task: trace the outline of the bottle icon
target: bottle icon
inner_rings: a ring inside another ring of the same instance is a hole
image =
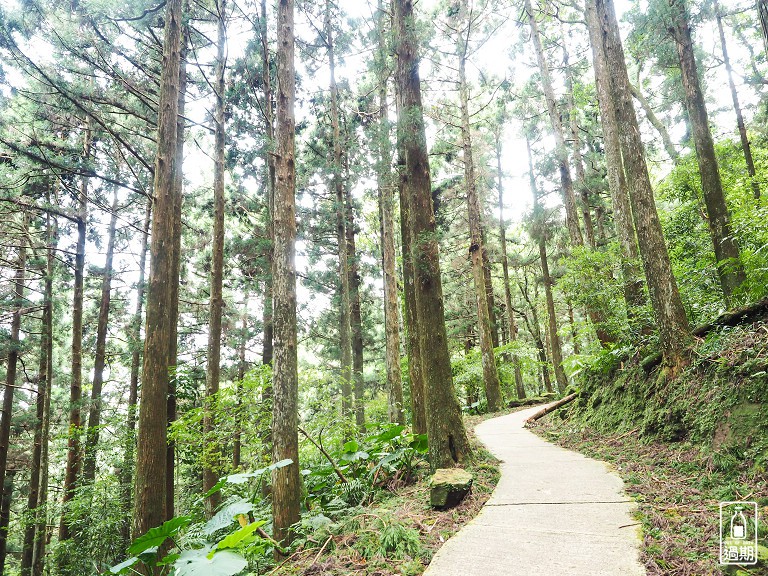
[[[747,536],[747,522],[741,507],[736,507],[736,511],[731,518],[730,524],[731,530],[731,537],[734,539],[744,540]]]

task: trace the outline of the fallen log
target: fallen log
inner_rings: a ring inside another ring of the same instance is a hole
[[[525,421],[526,425],[531,423],[539,419],[553,411],[570,402],[574,400],[578,395],[578,393],[573,393],[542,409],[535,413]]]

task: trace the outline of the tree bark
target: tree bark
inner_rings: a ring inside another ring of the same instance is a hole
[[[468,88],[466,76],[466,66],[468,43],[465,39],[470,35],[471,20],[467,19],[467,31],[463,33],[457,51],[459,62],[459,87],[461,118],[461,131],[463,154],[464,172],[467,200],[470,242],[469,251],[474,283],[475,297],[485,393],[489,412],[501,410],[503,399],[495,359],[483,257],[484,249],[480,202],[478,196],[472,146]],[[466,0],[462,4],[463,10],[467,11]]]
[[[165,31],[158,115],[157,155],[155,167],[155,179],[154,202],[150,252],[150,275],[148,288],[144,356],[142,376],[142,393],[139,416],[134,524],[134,535],[139,536],[166,520],[168,512],[168,461],[167,427],[169,414],[168,397],[169,370],[172,365],[170,343],[174,335],[174,291],[173,286],[179,253],[174,249],[177,206],[177,175],[181,168],[177,157],[180,67],[182,36],[182,0],[168,0],[166,7]]]
[[[737,125],[746,165],[754,198],[759,200],[761,193],[760,187],[756,177],[756,172],[751,147],[746,128],[738,95],[733,76],[732,68],[728,52],[722,18],[722,13],[718,1],[714,0],[714,5],[724,62],[728,76],[730,90],[735,113],[737,121]]]
[[[138,398],[138,388],[142,346],[141,335],[145,289],[145,274],[147,253],[151,221],[152,203],[151,199],[147,201],[139,258],[139,276],[136,288],[136,304],[131,331],[132,358],[129,390],[125,445],[121,476],[121,500],[123,507],[124,520],[121,525],[121,541],[125,550],[130,544],[130,520],[133,507],[133,472],[135,464],[136,438],[135,430],[136,424],[136,410]]]
[[[531,300],[526,289],[520,286],[520,290],[531,311],[532,319],[530,320],[525,316],[523,316],[527,327],[533,338],[537,348],[542,375],[542,379],[546,392],[553,392],[553,389],[547,365],[548,365],[547,348],[542,338],[540,324],[535,305]]]
[[[425,384],[427,426],[429,438],[429,461],[432,469],[450,466],[465,459],[470,452],[470,448],[453,385],[444,316],[438,247],[431,191],[431,181],[425,133],[418,66],[417,43],[412,0],[394,0],[395,51],[397,58],[396,75],[399,149],[404,153],[404,158],[398,162],[403,166],[402,181],[402,193],[408,214],[410,251],[415,292],[415,316],[420,350],[430,352],[422,355],[422,368]]]
[[[53,277],[55,268],[55,253],[58,233],[57,220],[48,213],[46,220],[47,233],[48,239],[44,300],[47,306],[43,316],[44,323],[42,331],[45,342],[45,352],[41,351],[41,356],[45,353],[46,361],[46,369],[48,382],[42,421],[41,436],[40,467],[38,507],[35,513],[35,536],[32,569],[32,576],[42,576],[45,565],[45,551],[48,533],[48,506],[49,450],[51,394],[53,379],[53,319],[54,315],[53,286]]]
[[[685,0],[671,0],[670,4],[674,12],[672,30],[676,42],[686,99],[686,106],[691,123],[707,215],[717,264],[717,271],[727,306],[731,305],[734,294],[747,279],[740,260],[739,248],[730,225],[730,216],[727,208],[709,124],[707,111],[699,78]]]
[[[353,353],[351,318],[351,297],[349,253],[350,246],[348,241],[347,230],[349,226],[342,170],[343,154],[339,113],[338,90],[335,75],[335,54],[331,13],[332,2],[326,0],[325,13],[325,33],[329,63],[330,83],[333,162],[332,166],[333,178],[333,189],[335,193],[335,209],[339,265],[338,271],[339,277],[338,291],[339,295],[339,326],[340,372],[342,395],[342,417],[347,418],[352,415],[354,408],[353,400],[352,375]]]
[[[243,382],[247,370],[246,353],[248,341],[248,308],[250,295],[247,285],[244,294],[243,310],[241,320],[241,330],[239,352],[239,359],[237,371],[236,394],[236,403],[237,407],[235,417],[235,429],[233,443],[232,466],[233,470],[238,470],[241,465],[241,460],[242,420],[245,416],[242,411]]]
[[[639,262],[639,256],[632,213],[623,164],[617,117],[612,101],[609,71],[601,38],[600,28],[595,8],[591,2],[586,3],[586,16],[592,49],[593,64],[604,143],[607,171],[607,179],[612,202],[614,222],[622,254],[621,266],[625,299],[629,316],[633,318],[633,309],[647,302]]]
[[[379,0],[377,10],[377,60],[375,64],[378,84],[379,110],[377,142],[377,178],[382,254],[382,262],[386,348],[385,362],[386,366],[388,399],[388,414],[390,423],[405,424],[403,405],[403,393],[400,362],[400,333],[394,223],[394,181],[391,167],[392,161],[387,93],[387,28],[386,24],[387,16],[383,0]]]
[[[96,346],[94,361],[94,375],[92,386],[83,462],[82,486],[87,486],[93,483],[95,476],[101,411],[103,376],[106,360],[106,345],[110,303],[113,262],[118,206],[118,198],[116,190],[113,197],[112,210],[108,234],[107,250],[102,284],[99,314],[97,323]]]
[[[176,391],[177,383],[178,355],[179,289],[180,287],[183,189],[184,180],[183,169],[185,130],[185,101],[187,86],[187,74],[186,69],[190,30],[185,16],[189,11],[189,0],[183,0],[179,62],[178,91],[178,113],[176,119],[175,163],[173,178],[173,235],[172,246],[173,252],[170,285],[171,292],[170,313],[170,337],[168,341],[169,350],[168,356],[170,375],[168,382],[167,407],[167,425],[169,428],[176,419],[177,407]],[[171,439],[167,444],[166,456],[165,493],[166,500],[165,509],[166,521],[174,517],[175,499],[175,444]]]
[[[499,228],[505,299],[505,303],[508,316],[509,329],[509,342],[514,343],[517,338],[518,328],[512,303],[509,274],[506,235],[506,228],[503,216],[503,175],[501,161],[501,134],[499,128],[494,133],[497,167],[497,177],[499,220]],[[514,369],[515,386],[518,399],[522,399],[526,397],[525,389],[520,364],[520,359],[518,355],[513,353],[512,358]]]
[[[31,515],[26,524],[22,551],[21,570],[22,576],[32,576],[35,560],[35,553],[39,540],[43,540],[44,547],[47,486],[43,487],[43,483],[47,484],[47,455],[49,436],[50,397],[51,369],[50,342],[52,336],[52,280],[54,251],[51,218],[51,214],[46,214],[46,251],[47,255],[45,274],[43,281],[43,308],[42,312],[39,363],[33,445],[27,509]]]
[[[71,374],[67,455],[62,501],[62,511],[59,528],[59,541],[68,540],[71,536],[68,520],[68,504],[74,496],[77,481],[80,471],[82,455],[80,445],[80,439],[82,423],[81,409],[82,393],[82,347],[83,325],[83,293],[86,237],[88,178],[82,176],[78,196],[77,237],[75,260],[72,317]],[[83,138],[82,158],[88,162],[91,156],[92,134],[90,125],[86,123]]]
[[[686,348],[690,338],[690,328],[672,270],[655,204],[636,115],[632,103],[624,54],[612,0],[589,0],[596,8],[602,44],[610,74],[612,102],[620,129],[619,136],[640,254],[652,304],[659,330],[661,347],[667,362],[674,367],[683,365],[686,361]]]
[[[299,473],[298,434],[298,400],[295,245],[296,231],[295,202],[295,125],[294,0],[279,0],[278,7],[277,98],[276,175],[274,223],[275,233],[273,278],[274,295],[273,458],[275,462],[285,459],[292,459],[291,465],[274,470],[272,474],[273,491],[272,496],[274,539],[285,544],[291,541],[290,526],[299,521],[299,504],[301,491]]]
[[[8,459],[10,447],[10,435],[17,368],[19,360],[21,343],[20,336],[21,328],[22,310],[24,306],[25,279],[27,250],[27,236],[29,225],[28,216],[25,212],[22,216],[22,234],[20,235],[14,280],[14,306],[11,320],[9,344],[6,372],[6,383],[3,395],[2,416],[0,423],[0,483],[3,487],[2,512],[0,516],[0,575],[3,571],[6,552],[6,547],[8,532],[8,514],[13,486],[13,477],[16,471],[8,468]]]
[[[203,426],[204,441],[203,492],[208,492],[218,481],[221,466],[222,448],[215,434],[217,406],[220,378],[222,323],[222,317],[224,305],[223,294],[225,205],[225,93],[226,47],[226,16],[227,4],[226,0],[216,0],[217,22],[217,55],[215,79],[215,99],[214,122],[215,129],[214,178],[213,186],[214,196],[214,216],[211,269],[209,313],[209,327],[206,381],[206,396]],[[206,498],[205,504],[207,516],[213,516],[221,501],[220,491]]]
[[[355,238],[356,232],[351,194],[348,184],[348,178],[344,178],[347,182],[345,193],[345,201],[346,225],[345,229],[348,261],[348,268],[350,299],[350,319],[352,354],[352,374],[354,389],[355,422],[357,427],[361,432],[365,431],[364,394],[363,359],[363,338],[360,293],[360,283],[359,266]]]
[[[539,29],[533,11],[530,0],[525,0],[524,5],[531,31],[531,39],[534,45],[541,78],[542,85],[556,145],[556,155],[558,163],[562,192],[566,213],[566,223],[572,244],[576,246],[583,246],[584,242],[577,213],[573,182],[568,162],[568,154],[565,142],[563,125],[557,105],[549,67],[546,59],[541,41]]]

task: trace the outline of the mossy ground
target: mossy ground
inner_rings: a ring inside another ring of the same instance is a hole
[[[612,464],[623,479],[628,493],[638,502],[638,526],[642,528],[643,542],[642,558],[649,575],[706,575],[735,574],[738,569],[719,567],[719,501],[755,500],[759,507],[759,539],[765,547],[768,536],[768,326],[765,319],[748,325],[720,330],[697,342],[692,351],[693,362],[673,380],[659,370],[647,375],[639,365],[639,355],[628,359],[615,355],[585,373],[580,380],[579,400],[540,421],[532,429],[551,441]],[[768,575],[768,558],[757,566],[741,568],[741,574]]]

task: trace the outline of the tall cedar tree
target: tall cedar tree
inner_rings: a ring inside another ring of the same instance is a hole
[[[405,156],[398,161],[401,169],[401,192],[406,207],[403,216],[407,221],[408,235],[403,242],[409,244],[415,296],[415,325],[408,326],[418,334],[420,350],[430,352],[421,356],[425,387],[427,431],[429,439],[429,458],[432,469],[450,466],[465,459],[470,449],[459,406],[454,390],[444,317],[443,299],[435,218],[433,209],[430,171],[425,132],[418,66],[418,45],[412,0],[394,0],[394,28],[395,38],[398,133],[399,149]]]
[[[461,35],[457,46],[460,106],[461,116],[461,132],[465,182],[467,199],[470,242],[469,251],[474,283],[483,376],[486,398],[489,411],[497,411],[502,407],[503,399],[495,360],[491,321],[490,305],[484,267],[484,256],[485,250],[481,208],[478,194],[472,143],[471,127],[469,109],[469,90],[466,74],[466,69],[469,47],[469,39],[474,21],[466,0],[462,0],[461,11],[466,17],[466,29]]]
[[[179,96],[182,26],[182,0],[167,0],[158,118],[157,153],[154,178],[154,203],[150,250],[150,275],[148,284],[144,355],[142,378],[142,395],[139,410],[134,528],[134,536],[144,535],[149,529],[160,525],[167,518],[167,455],[168,384],[171,366],[171,341],[175,332],[170,312],[178,308],[174,300],[173,280],[179,254],[174,248],[177,211],[177,195],[176,177],[181,168],[177,155]]]
[[[225,81],[226,59],[226,16],[227,4],[226,0],[218,0],[216,4],[217,18],[217,54],[214,89],[215,106],[214,113],[214,179],[213,183],[214,205],[209,312],[209,332],[207,352],[206,391],[206,407],[203,426],[205,441],[203,476],[203,491],[207,492],[218,482],[218,470],[221,464],[222,450],[215,433],[215,420],[217,396],[219,391],[221,353],[222,315],[224,306],[223,293],[224,258],[225,194]],[[206,511],[209,516],[213,515],[221,500],[220,492],[216,492],[206,499]]]
[[[746,276],[740,261],[739,248],[730,226],[730,216],[727,208],[712,137],[710,131],[707,111],[697,68],[690,24],[685,0],[671,0],[669,4],[673,10],[671,30],[676,43],[685,94],[685,101],[692,130],[710,232],[716,257],[718,274],[726,303],[730,305],[734,294],[745,281]]]
[[[275,462],[287,459],[293,460],[290,465],[274,470],[272,474],[272,503],[275,541],[286,543],[291,539],[290,526],[298,521],[301,490],[299,474],[298,433],[298,379],[295,249],[296,228],[295,193],[295,123],[294,0],[278,0],[276,159],[276,180],[274,210],[274,257],[273,280],[274,299],[273,418],[273,457]]]
[[[611,93],[611,102],[614,108],[622,154],[631,203],[633,220],[651,302],[658,326],[662,352],[666,363],[677,369],[687,362],[687,346],[690,340],[690,328],[673,273],[655,203],[636,115],[633,105],[623,48],[612,0],[587,0],[595,7],[597,16],[595,23],[599,26],[599,34],[606,61]],[[601,119],[603,123],[611,121],[610,115]]]

